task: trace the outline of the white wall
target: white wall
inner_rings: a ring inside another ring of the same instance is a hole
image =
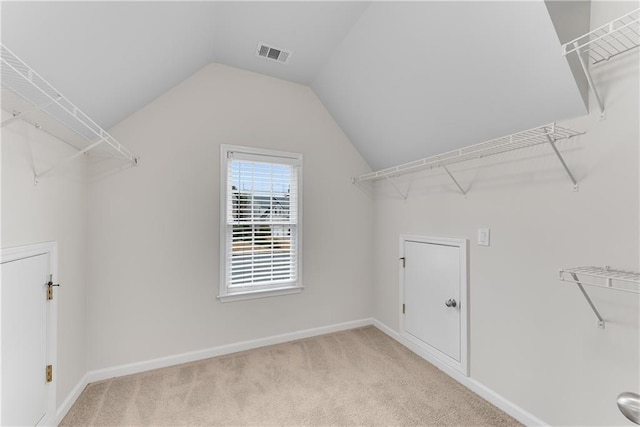
[[[39,171],[75,152],[69,146],[24,122],[15,122],[2,129],[1,207],[2,247],[4,248],[48,241],[58,241],[58,274],[61,287],[57,289],[58,317],[57,371],[54,375],[57,382],[57,395],[58,405],[62,402],[86,372],[86,277],[87,255],[86,239],[87,233],[87,185],[84,177],[85,165],[81,159],[43,178],[36,187],[33,180],[32,158]]]
[[[559,42],[563,44],[575,39],[590,31],[590,24],[591,4],[591,0],[545,0],[544,2],[557,34]],[[570,55],[564,58],[566,58],[585,105],[588,104],[589,89],[588,82],[580,64],[579,59],[577,55]]]
[[[470,238],[470,376],[551,425],[630,425],[614,405],[619,392],[640,390],[639,296],[600,289],[589,290],[607,323],[605,331],[598,328],[595,317],[576,286],[558,281],[559,268],[584,265],[605,265],[639,271],[639,157],[638,58],[635,52],[594,70],[594,75],[607,105],[607,120],[601,120],[592,99],[591,115],[561,124],[588,132],[576,140],[558,145],[580,183],[580,192],[572,192],[570,182],[548,145],[527,149],[450,167],[465,187],[471,185],[468,195],[463,197],[441,169],[403,177],[399,186],[411,184],[408,200],[402,201],[386,183],[378,183],[375,207],[374,316],[397,331],[399,321],[398,236],[403,233]],[[632,4],[593,3],[591,22],[594,28],[633,9]],[[477,228],[491,228],[491,247],[476,246]]]
[[[371,199],[350,183],[350,177],[369,171],[367,166],[309,87],[213,63],[110,130],[116,138],[141,157],[141,165],[89,185],[89,369],[97,369],[231,343],[368,317],[371,313],[371,257],[373,218]],[[217,299],[219,273],[219,145],[224,143],[301,152],[304,156],[304,290],[301,294],[221,304]]]

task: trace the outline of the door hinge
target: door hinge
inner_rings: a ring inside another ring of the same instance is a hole
[[[53,300],[53,287],[56,286],[61,286],[58,284],[54,284],[52,280],[52,275],[50,275],[50,279],[48,283],[47,284],[47,300]]]
[[[405,314],[405,304],[402,304],[402,313]]]
[[[48,383],[53,381],[53,370],[52,365],[47,365],[46,368],[46,382]]]
[[[402,265],[404,269],[406,266],[406,258],[404,257],[402,257],[398,259],[402,260]]]

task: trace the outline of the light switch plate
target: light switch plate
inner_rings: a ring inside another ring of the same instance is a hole
[[[478,229],[477,245],[481,246],[490,246],[490,229],[486,228],[481,228],[483,229]]]

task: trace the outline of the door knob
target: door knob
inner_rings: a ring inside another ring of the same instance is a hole
[[[621,412],[631,421],[637,424],[640,424],[640,395],[630,392],[624,392],[618,396],[617,404]]]
[[[450,307],[456,307],[457,305],[457,303],[455,299],[450,299],[445,302],[445,306]]]

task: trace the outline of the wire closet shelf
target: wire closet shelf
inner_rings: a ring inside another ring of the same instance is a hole
[[[365,174],[353,179],[353,183],[358,183],[377,180],[391,177],[395,177],[425,169],[437,167],[445,167],[451,164],[490,156],[514,150],[550,143],[558,156],[560,156],[554,144],[559,140],[572,138],[583,133],[551,123],[547,125],[538,127],[447,152],[396,166]],[[560,158],[575,185],[577,185],[561,157]]]
[[[605,62],[624,53],[640,47],[640,8],[639,8],[567,43],[562,45],[562,54],[566,56],[575,51],[601,113],[601,117],[604,118],[605,106],[595,86],[589,70],[588,59],[593,65]]]
[[[608,60],[616,56],[640,46],[640,8],[629,13],[606,24],[563,45],[562,50],[563,55],[575,52],[583,53],[595,64]]]
[[[584,285],[640,294],[640,274],[635,272],[611,269],[610,267],[585,266],[581,267],[568,268],[560,270],[560,280],[576,283],[575,277],[583,276],[583,279],[578,281]]]
[[[17,120],[23,120],[53,135],[76,149],[77,153],[44,171],[34,172],[36,183],[40,177],[48,174],[60,165],[101,146],[108,147],[109,154],[125,160],[136,166],[139,159],[131,152],[85,114],[4,45],[0,45],[2,100],[2,108],[8,111],[12,116],[2,122],[2,127],[6,126]]]
[[[635,294],[640,294],[640,274],[636,272],[613,269],[608,266],[603,267],[593,266],[585,266],[562,269],[559,272],[559,280],[576,284],[587,301],[598,320],[598,325],[603,329],[605,322],[584,287],[588,286],[613,290]]]

